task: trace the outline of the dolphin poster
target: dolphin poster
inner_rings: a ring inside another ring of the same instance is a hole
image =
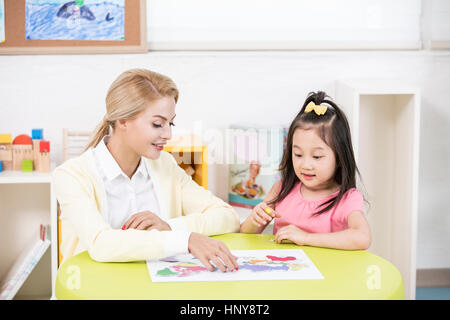
[[[25,29],[26,39],[33,40],[102,40],[117,41],[124,40],[124,23],[125,13],[124,0],[78,0],[74,1],[62,0],[26,0],[26,8]]]

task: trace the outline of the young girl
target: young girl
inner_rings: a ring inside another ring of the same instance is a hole
[[[369,248],[371,241],[370,229],[363,212],[363,197],[356,187],[355,176],[358,171],[355,161],[352,146],[349,126],[345,115],[333,101],[329,100],[323,91],[309,94],[301,110],[290,125],[286,146],[280,166],[282,176],[281,180],[275,183],[262,203],[255,206],[248,218],[241,225],[241,233],[261,233],[275,217],[274,227],[275,241],[280,244],[283,240],[291,241],[299,245],[304,245],[352,250]]]
[[[104,262],[117,262],[156,259],[172,255],[189,252],[196,257],[211,271],[215,269],[212,263],[222,271],[232,271],[238,268],[236,260],[224,243],[206,236],[239,231],[239,219],[232,207],[195,183],[177,164],[175,159],[162,148],[171,137],[171,130],[175,116],[175,108],[178,97],[178,90],[174,82],[166,76],[144,69],[133,69],[124,72],[111,84],[106,97],[106,114],[94,133],[91,141],[83,154],[67,161],[53,172],[53,186],[61,209],[62,247],[63,261],[74,255],[87,250],[93,260]]]

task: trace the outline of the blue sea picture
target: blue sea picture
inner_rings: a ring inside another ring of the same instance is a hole
[[[86,0],[69,1],[53,0],[26,0],[26,39],[33,40],[108,40],[117,41],[124,40],[124,21],[125,15],[124,0],[110,0],[106,1]]]

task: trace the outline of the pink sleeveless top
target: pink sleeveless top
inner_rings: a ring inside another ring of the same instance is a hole
[[[301,182],[298,182],[287,196],[280,202],[276,204],[275,209],[282,217],[276,218],[274,224],[273,233],[276,234],[279,229],[290,224],[292,224],[309,233],[327,233],[340,231],[348,228],[347,219],[350,213],[356,211],[364,212],[363,203],[363,195],[355,188],[349,189],[340,200],[340,202],[331,209],[319,215],[312,216],[313,213],[319,211],[319,205],[336,196],[339,191],[337,191],[331,195],[325,198],[317,200],[308,200],[304,199],[300,191]]]

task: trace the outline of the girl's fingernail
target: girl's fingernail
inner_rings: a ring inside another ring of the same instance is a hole
[[[126,229],[126,225],[123,225],[122,228],[122,230],[125,230]]]

